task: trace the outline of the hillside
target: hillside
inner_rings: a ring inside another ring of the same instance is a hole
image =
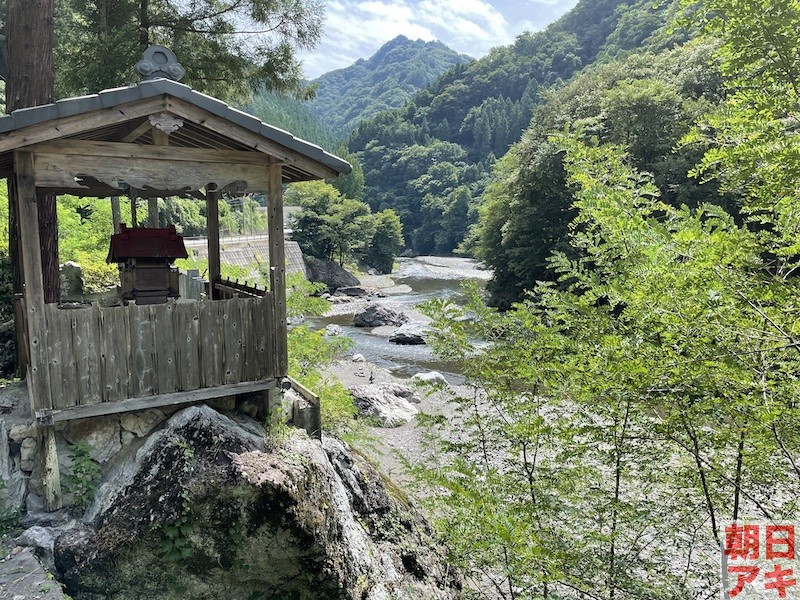
[[[386,43],[371,58],[358,60],[351,66],[324,74],[311,82],[318,86],[316,98],[308,104],[309,109],[332,131],[346,136],[363,120],[372,118],[383,111],[400,107],[416,93],[454,66],[472,60],[468,56],[457,53],[438,41],[426,42],[419,40],[413,41],[401,35]]]
[[[480,60],[457,66],[420,93],[402,109],[381,114],[358,127],[349,140],[350,151],[357,154],[364,167],[366,194],[375,209],[396,208],[404,221],[406,241],[415,253],[450,253],[464,240],[477,215],[476,208],[494,161],[519,139],[537,105],[542,103],[545,91],[562,85],[582,69],[601,58],[605,61],[650,41],[661,46],[673,42],[662,33],[674,3],[666,2],[655,8],[650,0],[582,0],[575,8],[542,32],[522,34],[513,45],[497,48]]]

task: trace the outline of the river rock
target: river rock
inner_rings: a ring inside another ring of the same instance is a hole
[[[334,324],[328,324],[325,328],[325,336],[332,337],[340,336],[343,334],[343,330],[341,326]]]
[[[223,416],[207,406],[194,406],[173,414],[164,427],[152,432],[136,453],[120,453],[85,516],[86,526],[76,527],[55,539],[55,561],[69,594],[76,598],[158,599],[213,598],[313,598],[321,600],[448,599],[461,597],[461,582],[434,547],[430,528],[412,507],[390,494],[376,470],[341,442],[326,436],[322,444],[295,430],[266,447],[264,427],[245,417]]]
[[[334,262],[321,259],[310,256],[303,256],[307,266],[308,278],[311,281],[325,284],[329,293],[333,294],[337,289],[360,285],[360,281],[356,277]]]
[[[403,313],[384,306],[375,304],[371,304],[355,315],[353,323],[357,327],[375,327],[389,325],[394,325],[398,326],[402,325],[408,321],[408,317]]]
[[[444,375],[436,371],[432,371],[425,373],[417,373],[411,377],[411,381],[416,384],[423,385],[442,385],[447,386],[448,382]]]
[[[350,388],[355,403],[361,415],[375,421],[380,427],[397,427],[406,423],[415,417],[418,412],[417,408],[413,406],[411,402],[419,403],[421,399],[417,393],[411,388],[401,384],[385,383],[383,384],[367,384]]]
[[[402,324],[398,329],[397,328],[389,338],[390,342],[402,345],[419,345],[426,344],[425,336],[429,330],[425,323],[413,322]]]
[[[360,286],[347,286],[345,287],[341,287],[337,289],[334,295],[337,296],[362,297],[366,297],[371,295],[369,290],[364,287]]]

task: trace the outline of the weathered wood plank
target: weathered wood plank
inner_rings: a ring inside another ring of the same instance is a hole
[[[103,343],[105,391],[103,401],[112,402],[130,397],[131,373],[130,356],[131,340],[127,315],[127,311],[131,306],[126,307],[110,308],[101,309],[102,319],[101,339]]]
[[[253,317],[253,328],[255,335],[255,341],[254,378],[257,379],[265,378],[274,376],[273,370],[270,363],[272,355],[272,335],[270,330],[271,320],[269,314],[271,310],[272,302],[271,293],[267,292],[265,296],[257,301],[255,305]]]
[[[56,407],[76,405],[82,403],[82,398],[78,388],[78,375],[72,331],[72,320],[69,313],[74,311],[59,311],[56,305],[50,305],[55,309],[52,313],[56,315],[58,322],[58,329],[52,327],[51,331],[57,332],[61,340],[61,378],[60,387],[53,387],[54,393],[54,403]]]
[[[166,304],[153,306],[152,310],[154,322],[156,326],[155,332],[157,336],[156,350],[157,392],[162,394],[176,392],[181,390],[177,365],[177,348],[175,330],[175,309],[176,305],[173,300]]]
[[[243,357],[242,314],[242,306],[245,300],[240,298],[233,298],[219,303],[223,305],[223,318],[224,354],[223,358],[224,364],[224,384],[240,383],[243,379],[242,373]]]
[[[91,403],[102,402],[104,398],[105,382],[103,366],[104,360],[103,354],[102,333],[101,335],[103,321],[99,305],[100,304],[94,303],[89,311],[88,318],[86,322],[87,332],[86,331],[89,348],[89,375],[90,391],[88,397]]]
[[[178,377],[179,390],[188,391],[199,389],[201,384],[200,339],[200,303],[196,302],[180,303],[175,305],[173,315],[173,329],[175,333]]]
[[[274,312],[274,297],[271,291],[269,296],[264,299],[268,301],[263,305],[266,321],[266,339],[264,340],[266,356],[265,366],[269,377],[277,377],[277,368],[275,358],[275,338],[276,334]]]
[[[93,393],[90,366],[96,359],[95,355],[90,356],[90,338],[89,331],[92,315],[90,310],[71,310],[67,315],[69,323],[72,343],[73,365],[76,376],[76,386],[77,404],[91,404],[100,400],[99,395],[95,397]]]
[[[158,325],[154,322],[150,306],[141,306],[129,305],[127,309],[130,335],[130,389],[124,398],[153,395],[156,393],[157,379],[155,371],[156,361],[154,330]]]
[[[242,360],[241,361],[242,370],[241,375],[241,381],[251,381],[256,379],[256,370],[257,332],[254,328],[254,315],[260,307],[258,299],[252,299],[248,298],[242,300],[241,309],[241,318],[240,331]]]
[[[223,329],[225,325],[224,320],[224,302],[208,300],[199,303],[200,321],[200,353],[201,387],[214,387],[224,384],[224,373],[222,361],[224,354],[224,342]]]
[[[247,382],[188,391],[122,400],[115,402],[107,402],[91,406],[82,406],[54,411],[53,418],[55,422],[99,416],[166,406],[184,404],[203,401],[232,395],[257,392],[273,388],[278,384],[274,378],[255,382]]]
[[[45,304],[43,313],[45,328],[42,336],[43,342],[45,369],[51,395],[51,407],[56,408],[62,408],[66,406],[63,401],[66,395],[62,385],[62,363],[63,357],[66,353],[63,348],[63,340],[58,315],[57,306]]]

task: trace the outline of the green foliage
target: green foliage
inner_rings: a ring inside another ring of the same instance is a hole
[[[574,124],[586,137],[625,145],[635,166],[652,174],[665,201],[674,206],[696,206],[704,200],[718,196],[715,183],[700,184],[686,174],[701,156],[698,148],[686,145],[674,150],[695,119],[709,110],[721,95],[719,70],[714,67],[712,53],[717,45],[698,40],[676,49],[655,54],[645,52],[587,69],[562,88],[544,94],[547,102],[537,109],[530,127],[523,137],[495,167],[494,177],[485,193],[476,230],[477,253],[495,272],[488,287],[495,305],[507,308],[535,286],[537,281],[554,280],[555,274],[547,262],[552,250],[565,250],[567,245],[567,226],[573,216],[571,191],[566,180],[561,149],[547,138],[550,133]],[[717,198],[719,203],[735,211],[734,196]]]
[[[374,221],[375,231],[365,252],[364,261],[382,273],[391,273],[394,265],[394,260],[401,250],[403,246],[402,226],[399,216],[393,210],[387,209],[374,214]]]
[[[716,205],[674,208],[661,200],[654,179],[629,166],[619,148],[586,146],[564,137],[553,142],[566,149],[566,171],[574,193],[576,215],[568,237],[577,259],[557,252],[552,259],[561,285],[540,284],[530,298],[503,315],[486,308],[477,297],[465,312],[444,301],[433,306],[438,351],[450,358],[459,358],[477,393],[457,399],[461,421],[459,437],[438,436],[425,480],[443,490],[436,511],[453,556],[474,578],[490,577],[500,597],[537,599],[577,592],[600,598],[703,598],[718,588],[719,526],[722,519],[753,518],[781,520],[795,514],[800,481],[795,468],[800,446],[796,407],[798,354],[794,347],[800,282],[764,267],[761,236],[741,225]],[[473,322],[455,317],[471,313]]]
[[[218,97],[229,98],[245,97],[254,87],[261,86],[280,91],[302,93],[301,64],[295,56],[296,50],[313,48],[321,35],[322,6],[314,0],[271,0],[178,2],[171,0],[128,0],[87,3],[75,0],[58,0],[56,16],[56,65],[58,93],[61,97],[116,87],[137,80],[138,75],[133,68],[148,43],[161,44],[171,48],[187,72],[185,82],[194,88]]]
[[[344,337],[325,337],[324,331],[314,330],[306,326],[298,326],[290,329],[288,342],[289,356],[289,374],[320,397],[323,428],[335,434],[347,437],[357,431],[356,410],[351,394],[338,380],[325,377],[322,373],[324,367],[340,356],[352,346],[352,340]],[[314,292],[312,284],[301,285],[297,281],[291,283],[291,290],[287,299],[287,306],[291,307],[291,314],[319,315],[320,305],[307,295]],[[321,300],[326,306],[328,301]]]
[[[368,204],[342,196],[338,190],[328,183],[316,181],[293,184],[285,195],[288,205],[298,205],[303,209],[292,219],[293,237],[306,254],[327,260],[337,260],[341,266],[347,261],[362,258],[370,265],[384,272],[390,272],[396,255],[403,246],[400,219],[394,211],[385,210],[373,215]]]
[[[800,173],[799,146],[793,123],[800,115],[800,58],[797,51],[796,32],[800,24],[800,11],[795,1],[741,2],[714,0],[703,4],[684,2],[686,18],[694,18],[708,35],[721,36],[722,42],[718,53],[722,73],[727,79],[728,97],[683,141],[700,145],[706,152],[694,173],[706,179],[713,178],[721,182],[723,189],[745,196],[744,211],[753,225],[762,229],[773,218],[772,229],[766,234],[776,241],[770,252],[792,254],[796,236],[793,229],[796,182]],[[774,219],[775,211],[780,213],[780,218]]]
[[[71,468],[65,479],[67,493],[72,495],[75,509],[80,513],[84,512],[94,498],[95,493],[101,477],[101,466],[90,457],[94,448],[88,443],[80,440],[73,448]]]

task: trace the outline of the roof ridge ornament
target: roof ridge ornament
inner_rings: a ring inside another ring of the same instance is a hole
[[[136,65],[136,70],[142,77],[143,81],[159,78],[164,78],[178,81],[184,77],[186,72],[182,65],[178,62],[176,56],[172,50],[163,46],[157,45],[151,45],[143,52],[141,60]]]

